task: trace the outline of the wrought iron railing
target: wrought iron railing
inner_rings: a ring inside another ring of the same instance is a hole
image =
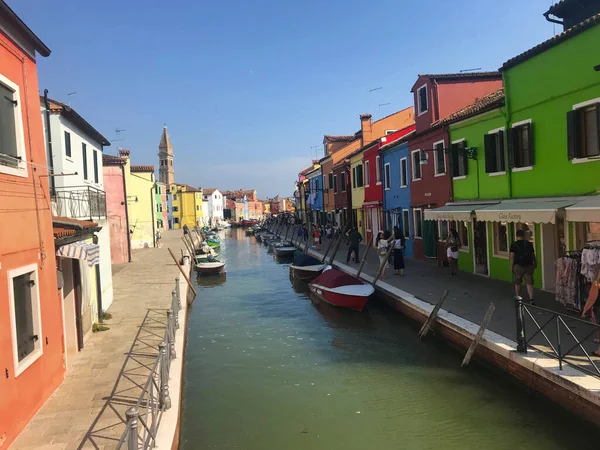
[[[106,196],[104,191],[91,186],[75,186],[71,187],[55,187],[51,192],[54,215],[79,219],[86,218],[92,219],[97,218],[106,218]]]
[[[599,350],[600,334],[600,325],[570,315],[517,301],[517,335],[518,351],[525,352],[528,347],[545,355],[558,360],[561,371],[564,363],[592,376],[600,378],[600,357],[594,353]]]
[[[163,412],[171,408],[171,401],[169,391],[169,377],[171,360],[176,358],[175,345],[176,330],[180,327],[178,318],[181,307],[181,301],[179,283],[176,283],[176,287],[172,292],[172,300],[171,307],[167,312],[167,322],[163,341],[158,345],[159,351],[135,406],[128,408],[126,412],[126,427],[118,442],[116,449],[139,450],[149,450],[155,446],[158,429]]]

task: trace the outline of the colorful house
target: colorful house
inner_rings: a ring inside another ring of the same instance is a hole
[[[324,219],[323,196],[324,192],[323,185],[323,177],[321,167],[318,161],[314,159],[313,164],[313,169],[306,174],[306,179],[308,180],[307,187],[308,196],[307,203],[310,210],[309,221],[314,224],[321,223]]]
[[[343,149],[351,142],[358,140],[358,137],[354,135],[346,136],[339,136],[325,135],[323,139],[324,152],[324,156],[319,162],[322,168],[322,172],[324,177],[323,183],[324,187],[323,200],[323,204],[327,222],[332,223],[338,223],[339,218],[336,215],[336,211],[335,196],[337,188],[337,181],[334,177],[333,166],[339,161],[339,157],[335,157],[338,152]]]
[[[223,220],[223,196],[219,190],[211,188],[209,189],[203,189],[203,206],[206,205],[205,211],[205,220],[206,220],[213,225],[219,221]]]
[[[351,197],[352,221],[364,238],[366,234],[366,226],[363,215],[364,191],[364,178],[363,155],[365,148],[363,146],[349,157],[351,179]]]
[[[414,94],[414,105],[416,113],[415,124],[415,132],[409,139],[411,182],[410,192],[413,223],[414,254],[415,258],[422,259],[426,257],[435,258],[438,254],[438,239],[447,235],[447,230],[437,229],[435,221],[423,221],[423,210],[444,206],[452,197],[452,185],[449,175],[449,161],[447,156],[449,137],[447,129],[436,122],[482,97],[502,87],[502,75],[498,72],[478,72],[479,73],[431,74],[420,75],[410,91]],[[445,259],[445,251],[439,251],[440,256]]]
[[[155,196],[156,218],[155,216],[156,228],[157,230],[162,231],[168,230],[168,223],[167,202],[166,195],[167,187],[164,183],[156,182],[155,185]]]
[[[432,213],[432,217],[442,223],[446,220],[457,220],[466,239],[458,264],[462,269],[505,280],[511,280],[508,249],[518,229],[528,230],[538,254],[538,277],[534,280],[537,287],[553,292],[555,285],[555,260],[570,249],[581,249],[588,240],[600,239],[600,182],[598,176],[600,165],[600,85],[594,68],[597,64],[589,50],[600,37],[600,15],[597,15],[506,62],[501,69],[505,83],[505,92],[497,91],[442,121],[449,125],[452,142],[459,147],[453,151],[464,152],[467,164],[461,164],[461,154],[455,157],[459,164],[453,180],[455,202],[463,201]]]
[[[184,184],[172,184],[170,187],[171,200],[172,204],[173,224],[173,229],[181,229],[185,224],[189,227],[201,226],[204,222],[202,194],[202,188],[197,188]]]
[[[0,402],[0,441],[7,449],[22,429],[61,383],[64,376],[64,344],[62,298],[57,281],[57,270],[52,223],[52,216],[42,119],[40,111],[36,55],[47,57],[51,51],[4,2],[0,0],[0,88],[1,92],[0,125],[0,187],[3,193],[0,197],[0,218],[2,225],[0,236],[0,364],[2,368],[2,392]]]
[[[127,201],[126,178],[125,171],[127,164],[127,159],[117,156],[103,154],[102,159],[103,180],[106,197],[106,214],[108,218],[108,224],[110,239],[110,252],[112,264],[120,264],[131,261],[130,227],[127,206]]]

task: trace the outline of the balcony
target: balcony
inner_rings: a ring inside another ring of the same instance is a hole
[[[106,192],[90,186],[74,186],[72,187],[55,187],[52,196],[52,209],[53,215],[78,219],[106,219]]]

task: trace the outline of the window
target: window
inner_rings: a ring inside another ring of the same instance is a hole
[[[392,134],[398,130],[385,130],[385,134],[386,136]]]
[[[459,237],[462,251],[463,250],[468,251],[469,247],[469,239],[468,226],[468,222],[464,221],[458,221],[457,224],[457,230]]]
[[[179,224],[179,218],[174,218],[173,221],[174,224]]]
[[[412,179],[415,180],[420,180],[421,178],[421,154],[420,150],[416,150],[412,152]]]
[[[87,180],[88,178],[87,157],[87,147],[85,143],[82,143],[82,152],[83,172],[83,176],[84,180]]]
[[[370,164],[369,161],[365,161],[364,169],[365,175],[365,185],[366,187],[370,186],[370,173],[369,169]]]
[[[364,178],[363,166],[364,165],[360,164],[356,166],[357,178],[357,187],[359,187],[359,188],[364,186],[364,182],[363,178]]]
[[[99,183],[98,163],[98,153],[97,151],[93,151],[93,159],[94,177],[94,181],[96,184]]]
[[[367,231],[371,231],[372,229],[372,215],[370,210],[366,210],[366,227]]]
[[[0,76],[0,166],[2,172],[20,176],[27,176],[27,168],[24,147],[24,136],[22,128],[22,117],[20,113],[20,105],[19,90],[18,86],[2,76]]]
[[[333,185],[334,193],[336,193],[338,192],[337,183],[337,175],[333,175]]]
[[[173,206],[172,209],[173,212],[178,212],[178,206]]]
[[[504,130],[494,130],[485,135],[484,139],[485,163],[485,170],[487,174],[501,173],[505,171],[505,161],[504,138]]]
[[[400,162],[400,186],[403,187],[407,187],[407,158],[402,158]]]
[[[64,133],[65,147],[65,151],[66,157],[70,157],[69,158],[72,156],[71,145],[71,135],[69,132],[65,131]]]
[[[408,209],[404,209],[403,211],[402,209],[402,227],[403,233],[405,238],[408,239],[410,238],[410,216],[409,211]]]
[[[422,224],[423,226],[422,219],[422,210],[420,209],[413,209],[413,223],[414,237],[417,238],[422,238]]]
[[[428,105],[427,86],[425,85],[420,87],[417,91],[418,113],[419,115],[423,113],[428,111]]]
[[[325,175],[322,176],[323,190],[326,190],[327,188],[327,179]]]
[[[434,148],[435,160],[434,158],[435,166],[435,175],[442,175],[446,173],[446,166],[444,146],[444,141],[441,141],[434,144]]]
[[[446,240],[448,236],[449,232],[449,222],[446,220],[439,220],[438,223],[438,235],[439,239],[444,240]]]
[[[381,179],[380,160],[380,156],[377,156],[376,159],[376,182],[377,184],[381,184]]]
[[[463,138],[463,140],[453,142],[451,145],[451,162],[452,160],[451,169],[453,178],[461,177],[465,177],[468,173],[468,160],[466,152],[464,150],[466,147],[466,142]]]
[[[337,190],[334,183],[334,177],[333,172],[330,172],[328,176],[329,178],[328,182],[329,188],[334,190],[334,192],[337,192]]]
[[[519,168],[532,167],[534,163],[533,160],[532,132],[531,121],[526,123],[514,124],[512,128],[508,130],[508,147],[509,166],[512,168]]]
[[[577,158],[586,158],[600,155],[600,102],[583,106],[568,112],[567,117],[568,151],[568,157],[570,161]]]
[[[345,171],[340,174],[341,176],[341,191],[344,192],[346,191],[346,175]]]
[[[200,209],[199,205],[196,205],[196,210],[198,211]]]
[[[384,166],[384,186],[385,190],[389,190],[391,186],[391,178],[390,167],[390,163],[386,163]]]
[[[38,280],[36,263],[28,266],[13,270],[7,272],[8,282],[13,351],[15,377],[21,373],[43,354]]]
[[[526,239],[533,243],[535,239],[534,238],[534,225],[527,222],[523,223],[516,223],[514,227],[514,238],[516,241],[516,232],[519,230],[524,230]]]
[[[171,200],[177,200],[177,194],[173,194],[173,199]]]
[[[508,257],[508,224],[505,222],[493,222],[493,243],[494,255],[500,257]]]

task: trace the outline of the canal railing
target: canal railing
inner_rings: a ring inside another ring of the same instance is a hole
[[[156,438],[163,412],[171,408],[171,401],[169,393],[169,377],[171,360],[176,358],[175,345],[176,332],[179,327],[179,313],[181,309],[181,298],[178,278],[175,288],[172,292],[171,307],[166,311],[167,321],[162,342],[158,346],[159,352],[152,366],[151,370],[135,405],[126,410],[126,427],[119,440],[116,449],[139,450],[145,450],[155,447]]]
[[[520,300],[515,302],[517,315],[517,351],[521,353],[527,353],[527,349],[530,348],[547,356],[558,360],[560,370],[563,370],[563,363],[576,369],[595,377],[600,378],[600,358],[593,355],[600,347],[600,325],[568,314],[558,312],[541,307],[527,304]]]

